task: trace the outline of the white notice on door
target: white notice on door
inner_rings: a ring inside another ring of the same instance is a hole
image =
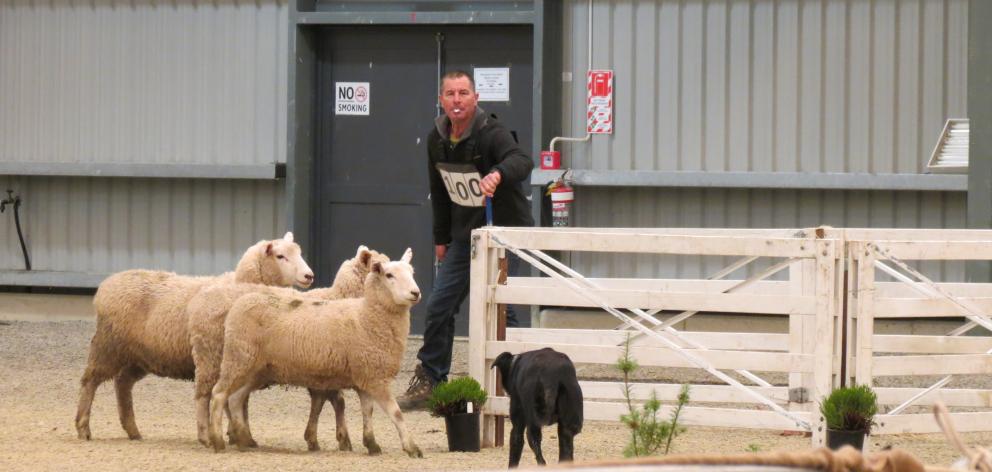
[[[368,82],[335,82],[335,115],[369,115],[370,101],[370,87]]]
[[[508,68],[474,68],[474,78],[476,86],[476,90],[479,95],[479,101],[510,101],[509,80],[510,69]]]

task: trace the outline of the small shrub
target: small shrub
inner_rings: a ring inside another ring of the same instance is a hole
[[[821,404],[820,409],[829,429],[844,431],[865,431],[868,435],[874,423],[874,417],[877,412],[877,396],[869,386],[864,385],[834,389],[830,394]]]
[[[448,382],[439,384],[433,389],[432,394],[428,401],[428,408],[433,416],[449,416],[461,413],[467,413],[467,402],[473,402],[474,411],[478,411],[487,400],[487,394],[473,377],[462,377]]]
[[[760,446],[756,444],[752,443],[750,443],[746,448],[747,453],[748,452],[755,453],[760,452]]]
[[[649,400],[639,409],[635,408],[631,399],[631,388],[629,382],[629,376],[639,365],[629,356],[629,334],[624,351],[624,357],[618,359],[616,366],[623,374],[624,394],[629,412],[619,418],[631,429],[631,439],[624,451],[625,457],[645,456],[658,453],[664,445],[664,454],[668,454],[673,438],[686,430],[678,422],[682,410],[689,400],[689,385],[682,385],[677,404],[671,414],[669,420],[659,420],[657,414],[661,404],[653,391]]]

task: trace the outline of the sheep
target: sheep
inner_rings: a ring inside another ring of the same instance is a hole
[[[526,352],[515,356],[508,352],[500,353],[491,366],[499,369],[504,390],[510,395],[510,414],[512,425],[510,437],[509,468],[517,467],[521,456],[524,432],[526,427],[528,444],[534,453],[538,464],[546,465],[541,450],[541,427],[558,422],[559,462],[573,461],[573,437],[581,432],[583,420],[583,398],[581,388],[577,380],[575,367],[568,356],[548,348]]]
[[[224,323],[231,307],[238,298],[247,293],[263,292],[287,296],[301,295],[313,299],[336,299],[361,297],[364,292],[364,281],[373,262],[389,262],[388,257],[361,245],[354,258],[348,259],[341,264],[331,287],[311,290],[302,294],[292,289],[249,284],[218,282],[202,290],[191,299],[187,307],[188,326],[195,368],[195,396],[198,439],[204,445],[210,447],[207,429],[210,395],[219,374],[223,352],[224,332]],[[335,409],[339,450],[352,450],[344,416],[344,401],[338,391],[323,391],[311,390],[311,414],[305,433],[305,438],[311,451],[319,450],[317,439],[317,424],[324,402],[330,400]],[[247,423],[247,401],[245,403],[246,434],[250,444],[254,445]]]
[[[410,326],[410,308],[420,300],[421,294],[413,278],[412,251],[408,248],[400,261],[373,264],[365,283],[365,298],[325,301],[307,300],[302,297],[285,297],[264,293],[256,293],[242,296],[230,310],[225,325],[224,350],[220,376],[212,391],[210,407],[209,438],[216,451],[222,451],[225,446],[220,431],[223,420],[223,407],[229,399],[235,441],[240,450],[250,446],[245,436],[241,405],[254,389],[273,383],[295,385],[322,390],[354,388],[359,393],[364,421],[363,442],[373,455],[378,451],[370,420],[373,399],[387,413],[397,429],[405,452],[412,457],[424,457],[406,430],[402,415],[389,386],[399,371]]]
[[[296,285],[307,287],[313,282],[313,273],[301,256],[301,249],[293,240],[292,232],[287,232],[282,239],[260,241],[245,251],[234,272],[212,277],[181,276],[171,272],[143,270],[128,270],[111,275],[100,284],[93,300],[96,316],[96,331],[91,341],[87,366],[81,379],[80,395],[75,423],[79,439],[91,440],[89,421],[92,403],[97,387],[107,379],[114,379],[120,421],[130,440],[142,439],[134,418],[132,391],[134,384],[148,374],[190,381],[194,378],[194,368],[186,321],[186,304],[199,290],[216,281],[249,282],[283,286]]]

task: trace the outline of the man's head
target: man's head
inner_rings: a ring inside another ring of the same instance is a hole
[[[472,77],[466,71],[456,70],[445,74],[442,79],[439,101],[447,116],[452,122],[462,125],[468,124],[474,117],[478,97]]]

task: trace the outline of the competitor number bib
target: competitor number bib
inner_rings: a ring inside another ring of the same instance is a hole
[[[437,163],[436,166],[448,192],[451,201],[461,206],[470,207],[484,207],[484,196],[480,186],[481,177],[476,167],[472,164]]]

